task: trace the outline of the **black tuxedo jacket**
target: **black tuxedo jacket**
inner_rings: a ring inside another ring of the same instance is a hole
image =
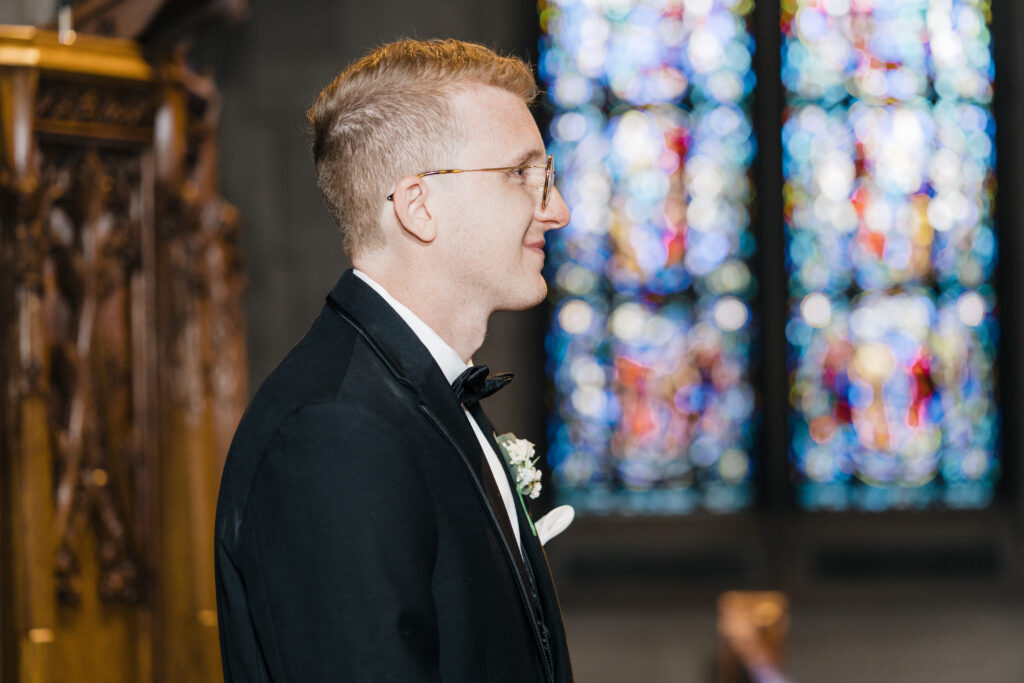
[[[387,303],[350,271],[343,275],[311,329],[260,388],[238,427],[225,465],[216,514],[216,584],[221,648],[226,682],[419,681],[497,682],[572,681],[560,610],[543,551],[520,508],[519,521],[527,563],[508,539],[507,514],[489,504],[485,477],[491,476],[476,438],[444,375],[422,343]]]

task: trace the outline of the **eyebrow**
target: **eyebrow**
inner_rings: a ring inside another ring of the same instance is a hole
[[[546,158],[546,152],[542,149],[537,148],[527,151],[522,154],[513,162],[512,166],[515,167],[528,165],[529,162],[534,161],[538,161]]]

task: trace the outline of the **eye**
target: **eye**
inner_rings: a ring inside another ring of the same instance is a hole
[[[527,174],[526,171],[528,170],[525,168],[516,168],[511,170],[511,174],[516,177],[521,178],[525,178]]]

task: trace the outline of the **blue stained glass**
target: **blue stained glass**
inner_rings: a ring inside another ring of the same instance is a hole
[[[540,3],[543,36],[539,66],[555,110],[547,137],[558,166],[559,188],[572,210],[572,223],[549,236],[549,276],[553,317],[546,345],[556,404],[549,431],[549,454],[559,497],[583,512],[683,514],[699,508],[731,512],[751,504],[755,465],[750,459],[755,427],[750,360],[752,328],[750,300],[756,287],[749,264],[755,245],[749,228],[750,168],[755,150],[749,104],[754,79],[751,67],[750,0],[646,0],[642,2],[551,0]]]
[[[989,0],[903,0],[881,3],[864,0],[785,0],[782,15],[782,75],[787,101],[783,132],[790,317],[786,328],[791,378],[791,460],[800,501],[807,508],[981,507],[990,503],[999,473],[997,411],[994,396],[997,326],[991,280],[998,250],[992,225],[994,161]]]

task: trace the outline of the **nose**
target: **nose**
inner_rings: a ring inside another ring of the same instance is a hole
[[[544,225],[546,230],[559,229],[566,226],[570,220],[571,216],[570,210],[557,187],[552,187],[549,193],[548,200],[545,208],[541,208],[540,203],[537,204],[537,220]]]

